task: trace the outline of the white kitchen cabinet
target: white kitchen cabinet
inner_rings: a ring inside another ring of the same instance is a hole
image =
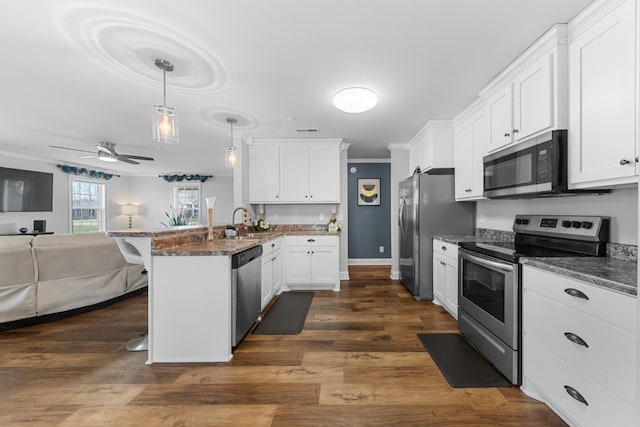
[[[637,366],[636,331],[636,299],[631,296],[600,288],[591,284],[525,265],[523,269],[523,381],[522,390],[533,397],[545,402],[571,425],[590,426],[612,425],[621,426],[635,426],[635,406],[637,401],[635,383]]]
[[[434,303],[441,305],[457,320],[458,314],[458,247],[456,245],[435,239],[433,241],[433,273]]]
[[[280,292],[282,283],[282,238],[279,238],[263,244],[262,269],[261,296],[261,311],[268,305],[272,298]]]
[[[275,143],[265,143],[250,146],[249,151],[249,162],[250,166],[249,181],[250,190],[249,196],[252,203],[272,203],[280,201],[280,152],[279,145]]]
[[[638,86],[636,23],[637,2],[633,0],[597,1],[569,24],[569,103],[570,107],[569,130],[569,184],[571,188],[589,188],[633,183],[637,182],[637,157],[639,153],[637,128],[638,112],[637,108]]]
[[[249,144],[250,160],[249,168],[250,198],[250,203],[340,203],[340,139],[322,140],[270,140],[251,139]]]
[[[285,236],[284,285],[287,289],[299,290],[304,289],[316,289],[339,290],[340,286],[339,277],[338,236],[324,236],[307,235],[303,236]]]
[[[475,200],[483,198],[483,157],[488,150],[489,131],[487,119],[487,112],[483,103],[479,102],[471,106],[456,117],[455,136],[455,194],[456,200]]]
[[[416,167],[420,167],[421,171],[424,172],[434,168],[450,168],[454,167],[454,141],[453,122],[446,120],[431,120],[416,134],[408,144],[410,152],[409,153],[410,162],[408,174],[412,174]]]
[[[567,125],[568,110],[567,95],[567,24],[556,24],[484,88],[480,93],[481,97],[486,100],[486,111],[489,129],[488,151],[492,152],[512,144],[517,143],[552,129],[565,129]]]

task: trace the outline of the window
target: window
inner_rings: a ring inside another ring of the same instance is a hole
[[[176,184],[172,186],[171,205],[176,213],[181,213],[187,221],[187,225],[195,225],[200,223],[200,183],[188,183],[186,184]]]
[[[71,233],[82,233],[106,231],[106,186],[105,184],[77,179],[71,179]]]

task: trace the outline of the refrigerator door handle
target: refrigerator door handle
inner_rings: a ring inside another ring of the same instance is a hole
[[[401,234],[403,238],[406,236],[406,230],[405,230],[403,218],[405,202],[403,197],[400,201],[400,204],[398,216],[398,226],[399,224]]]

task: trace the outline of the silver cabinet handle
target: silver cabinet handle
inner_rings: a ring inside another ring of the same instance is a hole
[[[513,134],[515,134],[519,132],[519,129],[512,129]]]
[[[511,264],[493,261],[485,258],[476,256],[466,252],[459,253],[459,258],[472,262],[485,267],[491,269],[509,272],[513,272],[515,267]]]
[[[586,294],[581,291],[577,289],[572,288],[568,288],[564,290],[564,292],[573,297],[582,299],[589,300],[589,298]]]
[[[275,195],[275,198],[279,198],[279,195]]]
[[[619,165],[626,165],[630,163],[630,161],[626,159],[621,159],[619,163],[621,164]]]
[[[640,156],[636,156],[635,158],[635,162],[637,163],[640,162]]]
[[[564,334],[567,339],[572,342],[578,345],[583,346],[586,348],[589,348],[589,346],[581,337],[574,333],[570,332],[565,332]]]
[[[315,242],[315,239],[309,238],[311,239],[306,240],[309,242]]]
[[[440,248],[444,251],[448,250],[447,249],[447,247],[443,246]]]
[[[504,137],[509,137],[510,135],[510,133],[509,132],[505,132]]]
[[[564,385],[564,387],[566,391],[571,397],[587,406],[588,406],[588,402],[586,400],[577,390],[570,386],[566,385]]]

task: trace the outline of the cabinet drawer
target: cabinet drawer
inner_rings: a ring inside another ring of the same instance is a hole
[[[324,245],[328,246],[337,245],[338,240],[336,236],[321,235],[323,236],[311,235],[301,235],[299,236],[285,236],[287,246],[288,245]]]
[[[433,252],[441,254],[449,258],[456,260],[457,264],[458,249],[457,245],[446,242],[440,240],[434,239],[433,242]]]
[[[620,327],[634,334],[637,328],[636,321],[636,299],[631,296],[623,295],[576,280],[568,278],[549,272],[544,271],[525,265],[523,269],[523,283],[524,289],[529,289],[570,307]],[[571,294],[582,293],[582,298],[570,295]]]
[[[273,240],[267,242],[262,245],[263,249],[263,253],[268,253],[281,249],[282,245],[282,240],[284,240],[280,237]]]
[[[614,426],[619,427],[635,425],[635,408],[559,358],[555,357],[551,351],[540,343],[526,336],[523,341],[523,372],[525,384],[532,385],[542,393],[550,406],[561,413],[573,425],[588,427]],[[579,402],[569,394],[565,386],[573,387],[586,401],[589,405]]]
[[[525,289],[523,296],[523,335],[542,344],[557,356],[629,402],[636,402],[635,380],[636,376],[636,337],[627,331],[552,300],[529,289]]]

